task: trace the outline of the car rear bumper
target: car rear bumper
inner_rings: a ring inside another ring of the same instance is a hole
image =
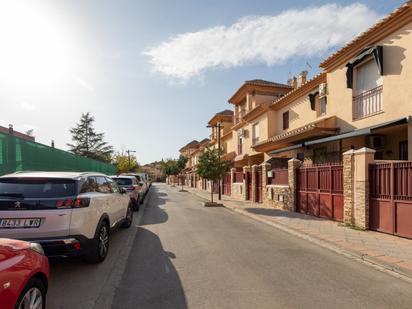
[[[41,244],[45,253],[49,257],[71,257],[82,256],[88,253],[92,249],[93,245],[93,239],[89,239],[82,235],[74,235],[76,236],[62,237],[43,238],[31,239],[24,239],[24,240]]]

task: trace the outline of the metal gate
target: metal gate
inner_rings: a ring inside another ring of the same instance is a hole
[[[255,177],[255,191],[254,202],[261,203],[262,203],[263,199],[263,188],[262,177],[263,175],[261,166],[260,166],[256,168]]]
[[[231,195],[231,174],[229,173],[225,175],[222,180],[223,190],[223,194],[229,196]]]
[[[343,196],[343,164],[337,164],[329,163],[329,164],[305,166],[300,167],[297,171],[297,200],[296,211],[310,215],[339,221],[343,221],[343,207],[344,203]]]
[[[250,171],[245,173],[246,189],[246,200],[251,200],[252,194],[252,179]]]
[[[369,229],[405,237],[412,238],[412,161],[406,161],[404,162],[376,163],[369,166],[370,201],[369,206]]]

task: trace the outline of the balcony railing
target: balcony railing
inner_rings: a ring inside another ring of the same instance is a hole
[[[382,95],[383,89],[382,85],[367,91],[357,96],[353,97],[353,119],[355,120],[360,119],[374,115],[383,112],[383,99]]]

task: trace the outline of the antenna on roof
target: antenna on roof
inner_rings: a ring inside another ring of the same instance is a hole
[[[312,67],[308,61],[306,61],[306,65],[307,65],[309,69],[312,69]]]

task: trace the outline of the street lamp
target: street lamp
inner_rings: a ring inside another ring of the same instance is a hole
[[[128,171],[131,172],[131,164],[130,153],[134,153],[137,151],[130,150],[126,150],[126,152],[128,155]]]
[[[221,123],[221,122],[216,123],[218,124],[211,126],[213,125],[209,125],[206,127],[211,128],[216,128],[218,129],[217,136],[218,143],[219,155],[219,160],[220,158],[221,140],[221,130],[223,127]],[[221,200],[221,179],[219,179],[218,184],[218,200]]]

